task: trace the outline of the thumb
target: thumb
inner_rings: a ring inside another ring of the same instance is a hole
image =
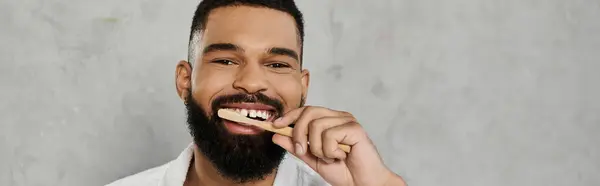
[[[318,158],[310,153],[311,152],[306,152],[301,155],[295,153],[294,142],[293,144],[292,138],[278,134],[274,134],[272,141],[276,144],[280,146],[298,158],[303,161],[310,167],[316,170],[317,166]]]

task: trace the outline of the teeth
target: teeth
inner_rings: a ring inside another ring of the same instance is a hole
[[[267,120],[269,117],[270,119],[271,114],[270,112],[263,110],[256,110],[238,109],[230,109],[240,114],[241,115],[248,117],[257,118],[261,118]]]
[[[269,113],[268,111],[260,111],[258,115],[258,117],[259,117],[266,120],[267,119],[268,119],[270,114]]]
[[[264,111],[257,111],[257,117],[264,118],[263,115],[264,115]]]

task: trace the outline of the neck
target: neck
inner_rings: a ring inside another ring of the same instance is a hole
[[[246,183],[239,184],[232,181],[222,176],[207,158],[201,153],[197,147],[195,147],[193,156],[187,175],[184,186],[202,186],[206,185],[239,186],[272,186],[275,179],[276,171],[268,175],[262,180]]]

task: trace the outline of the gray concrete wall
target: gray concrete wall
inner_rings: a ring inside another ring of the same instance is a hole
[[[365,126],[391,168],[406,178],[411,186],[586,185],[600,185],[600,37],[600,0],[375,0],[297,0],[306,16],[306,67],[313,71],[308,103],[352,111]],[[124,176],[159,165],[175,157],[190,140],[185,126],[183,107],[175,94],[174,71],[177,60],[185,59],[189,25],[197,1],[122,0],[0,0],[0,186],[63,186],[102,185]]]

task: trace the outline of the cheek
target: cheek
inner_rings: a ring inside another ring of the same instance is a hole
[[[280,97],[285,101],[286,105],[286,110],[292,108],[296,108],[300,104],[302,93],[302,89],[301,80],[293,76],[285,77],[277,76],[279,77],[270,77],[272,86]]]
[[[192,91],[194,98],[202,107],[207,112],[213,112],[209,109],[211,109],[212,100],[213,100],[220,95],[218,94],[231,85],[233,80],[229,74],[225,72],[222,73],[206,70],[202,71],[198,71],[198,73],[193,84]]]

